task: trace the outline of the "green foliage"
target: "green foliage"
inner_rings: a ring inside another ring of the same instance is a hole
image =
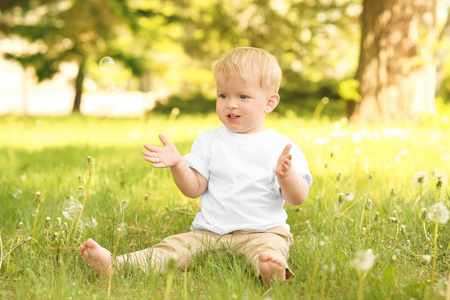
[[[109,1],[57,1],[53,0],[27,1],[3,1],[0,10],[0,30],[7,38],[21,37],[29,43],[24,51],[13,50],[6,57],[20,62],[22,66],[35,68],[39,80],[50,78],[58,71],[61,62],[74,61],[80,65],[79,81],[83,80],[84,73],[89,76],[95,72],[96,64],[102,56],[111,56],[124,68],[130,70],[135,80],[142,80],[141,89],[147,91],[163,88],[170,90],[172,94],[187,93],[209,94],[214,88],[213,79],[210,75],[215,61],[226,51],[237,46],[252,46],[265,48],[277,57],[284,72],[283,89],[289,94],[301,93],[311,96],[335,81],[354,72],[357,62],[354,58],[358,50],[359,28],[357,20],[361,7],[358,0],[348,0],[336,2],[324,1],[265,1],[257,0],[228,2],[199,0],[193,1],[123,1],[119,0]],[[133,83],[126,88],[137,89],[139,85]],[[320,96],[334,97],[323,92]],[[76,89],[81,92],[79,82]]]
[[[338,91],[341,98],[345,100],[361,101],[361,96],[359,93],[359,83],[360,82],[355,79],[347,79],[340,82]]]
[[[179,95],[174,95],[170,97],[166,103],[157,102],[155,107],[152,112],[157,113],[164,113],[168,114],[172,112],[174,108],[178,108],[182,113],[191,114],[206,114],[214,112],[216,105],[215,98],[208,97],[201,93],[192,93],[185,96]]]
[[[274,299],[324,298],[343,299],[357,298],[359,276],[352,261],[358,249],[371,249],[376,256],[375,264],[368,274],[363,286],[365,298],[431,299],[430,284],[431,265],[410,253],[432,255],[433,245],[427,238],[434,230],[434,223],[417,219],[414,204],[421,193],[411,180],[416,171],[427,172],[429,180],[423,192],[422,206],[429,208],[439,197],[448,208],[450,200],[448,182],[438,194],[432,168],[450,175],[448,149],[450,148],[448,119],[437,115],[430,123],[414,124],[397,124],[387,127],[376,125],[356,126],[343,122],[318,121],[300,118],[291,113],[287,118],[272,113],[267,117],[266,125],[288,136],[299,145],[307,158],[314,182],[307,201],[300,207],[285,206],[295,243],[290,252],[289,264],[297,276],[286,284],[264,287],[254,275],[250,266],[242,257],[230,252],[209,252],[198,258],[190,269],[174,271],[170,297],[175,298],[206,299],[263,299],[267,297]],[[81,259],[75,247],[89,236],[111,251],[116,240],[116,229],[123,220],[128,226],[128,234],[121,238],[117,251],[118,255],[149,247],[169,235],[187,231],[194,217],[176,211],[195,213],[200,209],[199,199],[186,199],[177,189],[168,169],[155,170],[141,158],[142,143],[160,144],[156,134],[163,132],[176,145],[182,154],[188,153],[193,140],[202,132],[221,125],[214,114],[193,116],[181,113],[177,118],[154,114],[138,119],[109,119],[78,116],[49,118],[38,117],[26,118],[7,116],[0,119],[0,163],[3,167],[0,176],[0,234],[2,245],[1,258],[18,242],[25,241],[33,228],[36,191],[40,191],[45,200],[40,206],[35,239],[25,242],[12,251],[8,269],[6,257],[0,268],[0,294],[2,298],[93,298],[102,299],[107,297],[107,278],[99,278]],[[164,298],[168,278],[164,275],[149,273],[127,266],[125,271],[112,279],[112,298]],[[78,186],[85,186],[88,178],[86,156],[93,157],[91,194],[86,203],[79,233],[69,245],[52,238],[59,217],[68,222],[62,214],[65,198],[78,195]],[[448,249],[450,233],[448,223],[439,227],[436,275],[435,293],[446,291],[445,279],[448,275]],[[363,218],[364,232],[359,226],[364,203],[368,197],[374,202]],[[351,192],[355,194],[354,200],[338,203],[340,192]],[[398,225],[406,225],[406,232],[397,231],[397,224],[388,221],[394,215],[399,221]],[[93,216],[99,225],[93,228],[86,226]],[[51,217],[51,229],[44,228],[46,216]],[[18,222],[24,223],[17,233]],[[121,205],[126,198],[128,206]]]

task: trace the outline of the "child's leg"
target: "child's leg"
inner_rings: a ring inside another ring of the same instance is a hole
[[[233,242],[232,247],[235,251],[243,253],[251,264],[252,264],[257,275],[261,275],[264,283],[267,284],[274,280],[278,280],[283,281],[294,275],[287,265],[287,261],[289,257],[289,249],[292,244],[292,237],[288,231],[282,227],[277,227],[266,231],[258,231],[248,232],[240,231],[233,233]]]
[[[204,231],[193,231],[189,232],[167,237],[161,243],[157,244],[150,248],[116,257],[114,269],[120,271],[125,263],[133,265],[147,271],[151,268],[158,272],[164,272],[167,264],[171,259],[175,259],[180,267],[184,267],[189,262],[190,257],[211,247],[216,244],[215,242],[220,236],[220,235]],[[100,274],[110,274],[113,270],[111,266],[111,254],[107,249],[103,248],[92,239],[89,239],[79,247],[79,251],[85,262],[96,270]]]

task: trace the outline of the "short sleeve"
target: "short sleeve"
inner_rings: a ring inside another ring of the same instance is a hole
[[[209,171],[207,161],[206,163],[207,151],[202,136],[199,136],[194,142],[191,148],[191,152],[183,156],[184,159],[188,165],[190,167],[194,169],[200,173],[204,178],[209,179]]]
[[[292,163],[293,167],[297,174],[301,176],[305,179],[309,186],[311,186],[313,182],[313,178],[309,170],[307,161],[301,150],[296,146],[294,144],[291,150],[292,156]]]

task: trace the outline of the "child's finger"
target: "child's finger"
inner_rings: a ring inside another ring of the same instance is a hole
[[[288,155],[292,146],[293,145],[289,144],[288,145],[287,144],[283,150],[282,155]]]
[[[147,151],[142,151],[142,152],[144,156],[153,157],[158,157],[158,153]]]
[[[159,138],[160,140],[163,144],[165,146],[171,143],[163,134],[159,134]]]
[[[147,156],[143,158],[145,159],[145,160],[150,162],[153,163],[159,163],[162,161],[157,157],[149,157]]]
[[[276,170],[276,172],[275,172],[277,176],[284,176],[284,172],[280,170]]]
[[[143,144],[144,148],[152,152],[158,152],[156,151],[160,148],[159,147],[146,144]]]
[[[165,168],[165,164],[161,163],[155,163],[157,164],[153,164],[153,168]]]

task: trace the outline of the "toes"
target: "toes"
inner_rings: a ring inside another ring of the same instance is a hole
[[[259,259],[261,259],[259,260],[265,262],[269,260],[269,254],[266,252],[262,252],[260,255]]]

